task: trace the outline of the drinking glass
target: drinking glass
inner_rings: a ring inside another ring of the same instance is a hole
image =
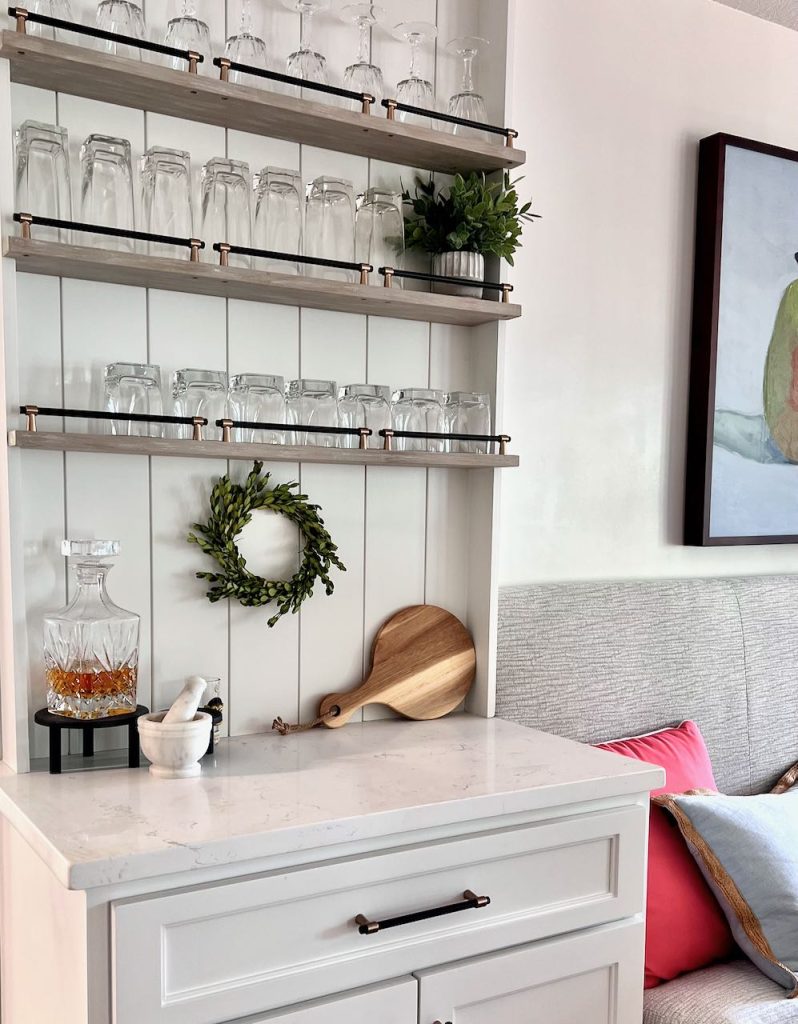
[[[356,261],[373,265],[375,271],[370,278],[372,285],[382,286],[383,282],[376,272],[379,268],[387,266],[400,269],[404,247],[404,219],[401,196],[386,189],[371,188],[366,193],[356,213]],[[401,279],[395,278],[395,286],[402,287]]]
[[[135,230],[133,179],[131,159],[131,147],[128,140],[101,135],[92,134],[84,142],[80,151],[80,160],[82,171],[81,202],[81,220],[85,223],[129,230]],[[135,251],[135,243],[129,239],[97,235],[92,237],[92,244],[98,247]]]
[[[384,440],[378,435],[381,430],[390,429],[392,421],[391,408],[391,391],[389,387],[374,385],[350,385],[341,389],[339,395],[339,414],[340,426],[355,429],[366,427],[372,429],[372,434],[368,441],[368,448],[383,448]],[[355,448],[359,447],[359,437],[345,437],[341,439],[342,447]]]
[[[49,17],[67,21],[74,21],[70,0],[28,0],[25,6],[29,13],[44,15]],[[66,42],[75,41],[75,36],[71,33],[33,22],[29,19],[26,24],[26,32],[33,36]]]
[[[393,428],[398,431],[415,431],[429,433],[444,433],[444,408],[445,395],[442,391],[423,389],[407,389],[395,392],[393,399]],[[443,452],[446,446],[442,440],[414,438],[397,438],[394,445],[398,451],[416,451]]]
[[[286,391],[286,401],[287,423],[291,426],[303,426],[338,427],[338,388],[336,382],[316,380],[301,379],[290,382]],[[310,433],[300,431],[293,433],[288,432],[288,438],[293,444],[326,447],[338,447],[338,435],[332,434]]]
[[[68,139],[67,130],[59,126],[27,120],[21,124],[16,133],[16,205],[18,211],[51,218],[72,220],[72,207]],[[48,240],[69,241],[69,231],[52,228],[37,229],[37,237]]]
[[[251,231],[250,172],[248,163],[224,158],[213,158],[203,167],[201,183],[202,201],[202,238],[206,241],[205,259],[212,262],[218,261],[218,255],[212,248],[214,243],[225,242],[244,247],[251,247]],[[251,267],[251,257],[229,254],[229,266]]]
[[[431,82],[423,78],[418,68],[420,49],[425,42],[434,40],[437,36],[437,29],[434,24],[423,22],[408,22],[397,25],[394,31],[396,36],[407,41],[411,50],[411,60],[408,78],[397,84],[397,100],[408,105],[430,109],[434,107],[434,91]],[[431,118],[397,111],[397,119],[403,122],[431,127]]]
[[[327,177],[318,177],[310,186],[307,200],[305,234],[305,255],[312,257],[354,262],[355,256],[355,203],[353,182],[342,179]],[[348,281],[354,280],[353,271],[307,265],[306,273],[329,279]]]
[[[256,204],[254,230],[254,243],[256,248],[277,252],[302,255],[304,192],[299,172],[272,167],[265,167],[255,180]],[[257,268],[284,274],[300,274],[300,264],[276,260],[258,260]]]
[[[267,69],[268,65],[267,49],[264,40],[254,34],[252,13],[251,0],[242,0],[241,17],[238,32],[227,39],[225,49],[225,56],[234,62]],[[232,69],[229,73],[229,82],[242,83],[252,86],[263,86],[267,81],[256,76],[243,74]]]
[[[195,369],[183,369],[175,372],[172,381],[172,392],[174,415],[182,417],[206,417],[209,425],[205,428],[209,436],[215,436],[216,421],[225,417],[227,411],[228,379],[226,372]],[[187,439],[192,437],[192,427],[188,425],[176,425],[175,434],[178,438]]]
[[[185,238],[193,238],[193,223],[190,154],[184,151],[152,146],[143,156],[141,176],[143,231]],[[185,255],[185,250],[180,247],[157,243],[149,243],[150,254],[179,258]]]
[[[359,29],[359,54],[356,62],[346,68],[344,76],[344,88],[359,92],[369,93],[375,97],[376,105],[380,105],[384,92],[383,71],[371,62],[370,57],[371,32],[374,26],[383,22],[386,13],[383,7],[369,3],[352,3],[343,7],[340,13],[342,20],[355,24]],[[351,100],[346,103],[351,109],[361,111],[360,101]]]
[[[143,40],[145,36],[145,25],[141,6],[131,0],[101,0],[96,11],[96,27],[104,30]],[[96,43],[97,48],[106,53],[138,60],[142,60],[142,50],[136,46],[110,40],[98,39]]]
[[[283,377],[251,374],[245,374],[232,377],[230,395],[231,417],[240,421],[284,424],[286,417],[285,382]],[[284,440],[284,431],[276,431],[236,428],[234,432],[234,440],[239,441],[275,444],[281,444]]]
[[[490,435],[491,429],[491,405],[489,395],[478,393],[454,392],[447,396],[444,411],[445,433],[457,433]],[[449,451],[455,453],[488,454],[488,442],[453,441],[447,442]]]
[[[181,15],[169,20],[164,40],[166,45],[183,50],[191,50],[201,54],[205,60],[197,66],[200,73],[212,76],[215,71],[211,59],[211,44],[208,24],[198,17],[196,3],[192,0],[182,0]],[[164,61],[168,67],[178,70],[186,70],[186,60],[176,56],[165,56]]]
[[[447,46],[447,50],[460,56],[464,63],[462,88],[449,99],[448,113],[458,117],[483,123],[487,122],[487,106],[484,97],[475,91],[473,67],[475,59],[480,52],[484,52],[490,45],[489,41],[483,38],[474,36],[467,36],[452,40]],[[492,137],[491,133],[486,133],[478,129],[459,125],[444,123],[444,128],[455,135],[478,138],[484,141]]]
[[[155,365],[116,363],[105,367],[104,382],[105,410],[114,413],[163,415],[160,367]],[[163,437],[163,425],[154,423],[115,421],[106,421],[107,432],[114,435]]]
[[[312,19],[316,13],[329,7],[331,0],[281,0],[284,6],[299,13],[301,17],[301,37],[299,50],[291,54],[287,60],[287,74],[299,78],[319,84],[329,84],[326,58],[314,50],[311,43],[312,33]]]

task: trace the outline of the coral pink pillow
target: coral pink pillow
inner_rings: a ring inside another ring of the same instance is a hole
[[[703,877],[678,830],[663,809],[652,804],[650,821],[645,964],[645,988],[653,988],[682,974],[731,957],[735,951],[735,945],[725,917]],[[666,786],[652,794],[681,793],[694,789],[717,790],[708,752],[698,726],[688,720],[679,727],[643,736],[599,745],[603,749],[660,766],[666,770]]]

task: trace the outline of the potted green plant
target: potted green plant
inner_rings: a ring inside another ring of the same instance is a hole
[[[530,213],[531,203],[520,205],[516,185],[506,173],[501,181],[488,181],[486,174],[473,171],[466,176],[457,173],[450,186],[437,190],[433,180],[417,178],[414,193],[403,191],[403,201],[413,212],[405,218],[406,249],[420,250],[431,255],[433,273],[440,276],[481,280],[485,279],[485,256],[496,256],[513,265],[515,253],[520,246],[523,223],[533,221],[538,215]],[[436,291],[446,294],[481,296],[483,289],[457,284],[437,284]]]

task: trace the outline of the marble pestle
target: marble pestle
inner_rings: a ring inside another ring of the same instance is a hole
[[[197,676],[192,676],[187,679],[185,686],[171,706],[163,719],[163,725],[169,725],[194,721],[196,714],[207,685],[204,678]]]

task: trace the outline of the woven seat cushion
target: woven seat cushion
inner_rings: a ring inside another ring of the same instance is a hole
[[[718,965],[688,974],[646,993],[643,1024],[795,1024],[797,1007],[794,1001],[787,999],[783,988],[763,975],[756,967],[746,960],[738,960],[728,964]]]

